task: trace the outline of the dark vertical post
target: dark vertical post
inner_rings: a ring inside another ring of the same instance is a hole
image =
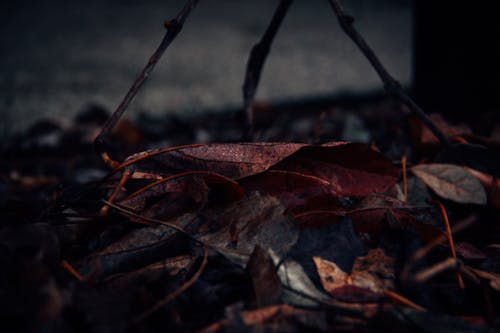
[[[458,1],[444,0],[436,1],[414,0],[415,20],[414,92],[417,103],[428,112],[440,112],[445,118],[455,121],[474,120],[487,113],[500,112],[500,22],[494,1]]]

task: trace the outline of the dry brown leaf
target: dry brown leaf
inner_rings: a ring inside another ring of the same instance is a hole
[[[395,260],[385,254],[384,250],[378,248],[370,250],[366,256],[359,257],[355,259],[351,274],[347,274],[334,263],[318,257],[313,258],[319,276],[323,287],[329,294],[335,297],[342,296],[347,290],[351,293],[356,292],[363,298],[370,300],[374,299],[371,293],[382,295],[384,290],[389,289],[394,289],[395,273]]]
[[[411,171],[438,195],[443,198],[451,200],[459,203],[482,204],[486,204],[487,200],[486,193],[483,187],[479,181],[462,167],[451,164],[421,164],[411,168]]]
[[[327,292],[331,293],[336,289],[345,285],[346,285],[349,275],[334,263],[316,256],[312,258],[314,262],[323,287]]]

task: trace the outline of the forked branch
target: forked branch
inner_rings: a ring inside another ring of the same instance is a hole
[[[134,82],[121,102],[103,127],[100,133],[96,138],[94,142],[96,149],[101,155],[106,164],[113,166],[117,164],[108,155],[107,150],[109,137],[112,131],[135,96],[154,68],[165,51],[181,30],[185,21],[194,7],[196,6],[199,0],[188,0],[187,2],[175,18],[169,21],[165,22],[166,33],[160,44]]]
[[[251,140],[253,136],[254,125],[253,108],[253,103],[264,64],[275,36],[293,0],[280,0],[272,19],[264,34],[259,42],[253,46],[247,64],[243,88],[244,109],[246,120],[246,125],[244,137],[245,140]]]
[[[371,64],[384,84],[384,87],[387,92],[394,96],[410,109],[413,113],[417,115],[420,119],[438,139],[443,146],[449,146],[449,141],[443,133],[420,107],[416,103],[413,99],[406,94],[398,81],[393,78],[382,64],[374,52],[357,30],[353,27],[354,18],[346,12],[339,2],[338,0],[328,0],[338,19],[339,23],[346,34],[352,39]]]

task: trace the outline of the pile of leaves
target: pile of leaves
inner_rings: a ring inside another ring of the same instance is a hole
[[[453,126],[434,114],[433,119],[454,144],[444,149],[418,120],[401,115],[400,107],[382,96],[348,106],[335,104],[315,108],[304,105],[295,110],[268,106],[257,108],[258,142],[238,143],[243,125],[236,112],[155,118],[144,116],[135,122],[122,121],[113,135],[113,154],[124,158],[109,171],[93,149],[92,142],[108,113],[97,107],[88,108],[69,125],[45,121],[5,141],[1,149],[0,314],[4,326],[24,331],[147,332],[151,331],[200,332],[394,331],[425,332],[495,332],[500,324],[500,234],[499,127],[478,134],[465,125]]]

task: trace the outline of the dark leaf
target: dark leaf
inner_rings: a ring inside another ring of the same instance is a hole
[[[243,187],[249,191],[257,191],[275,196],[279,198],[287,208],[287,210],[295,214],[303,211],[321,209],[325,209],[335,207],[337,203],[337,196],[331,184],[325,180],[314,176],[283,170],[268,170],[260,174],[243,179],[239,182]]]
[[[164,251],[170,246],[167,241],[172,239],[178,232],[167,225],[156,225],[156,226],[136,228],[132,231],[105,248],[92,254],[83,260],[78,264],[80,273],[83,275],[91,273],[97,277],[104,277],[115,273],[137,269],[162,259],[165,255]],[[193,221],[196,215],[186,214],[169,222],[183,228]]]
[[[120,205],[149,217],[157,217],[168,218],[174,215],[174,211],[193,210],[194,206],[200,207],[206,204],[210,198],[212,202],[228,202],[241,199],[244,194],[244,190],[235,182],[225,177],[209,172],[187,172],[162,179],[143,187],[119,201]],[[166,212],[171,205],[170,213]],[[184,207],[186,202],[189,207]]]
[[[271,249],[280,256],[284,255],[291,248],[298,238],[298,230],[294,222],[285,215],[285,208],[278,199],[271,196],[265,196],[255,192],[243,199],[221,208],[207,209],[202,212],[202,217],[196,233],[196,237],[233,261],[244,267],[256,245]]]
[[[261,307],[281,303],[282,291],[280,279],[277,274],[277,270],[271,257],[267,251],[258,245],[257,245],[251,255],[246,268],[249,272],[252,278],[254,291],[258,307]]]
[[[309,276],[316,276],[316,270],[314,266],[313,257],[317,256],[335,263],[344,271],[350,271],[355,259],[359,256],[364,254],[365,250],[363,244],[354,231],[350,217],[345,217],[337,222],[328,224],[318,227],[310,227],[301,230],[300,236],[290,253],[291,257],[302,265]]]
[[[167,258],[131,272],[119,273],[108,277],[105,282],[108,288],[114,288],[122,289],[127,288],[132,288],[139,285],[144,285],[157,280],[167,275],[170,276],[175,276],[182,270],[189,271],[194,262],[194,257],[187,255],[176,256],[178,257]]]
[[[301,173],[307,175],[311,175],[328,181],[331,185],[335,193],[342,196],[362,196],[377,192],[382,193],[386,191],[396,183],[400,173],[399,169],[393,166],[391,161],[378,152],[363,144],[351,143],[335,143],[318,146],[307,146],[283,161],[276,165],[273,169],[287,170]]]

